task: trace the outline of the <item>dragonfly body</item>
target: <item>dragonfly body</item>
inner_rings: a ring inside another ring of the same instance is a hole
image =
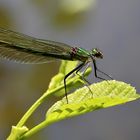
[[[36,64],[41,63],[46,63],[50,61],[52,61],[56,59],[60,59],[74,61],[78,61],[82,62],[79,66],[74,69],[69,73],[65,76],[64,80],[65,92],[67,98],[66,83],[66,78],[74,72],[78,72],[81,68],[87,64],[92,61],[94,65],[95,73],[95,77],[99,78],[104,80],[105,79],[98,76],[96,71],[98,71],[106,75],[111,78],[111,77],[98,69],[97,70],[96,63],[96,58],[100,58],[101,59],[103,58],[103,54],[96,48],[95,48],[90,51],[88,51],[82,48],[74,47],[71,46],[63,43],[47,40],[43,40],[32,37],[22,34],[8,30],[0,28],[0,56],[1,58],[5,58],[11,60],[12,60],[23,63],[32,63]],[[67,101],[68,103],[68,98]]]
[[[78,60],[83,62],[88,60],[90,55],[96,55],[96,53],[100,53],[96,50],[93,54],[84,49],[75,47],[70,47],[72,46],[63,43],[47,40],[43,40],[34,38],[29,36],[18,33],[8,30],[0,28],[0,56],[5,58],[17,61],[24,63],[45,63],[55,58],[55,59],[72,60]]]

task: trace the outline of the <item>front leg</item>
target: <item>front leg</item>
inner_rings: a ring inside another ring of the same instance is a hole
[[[106,80],[106,79],[101,77],[97,75],[97,71],[98,71],[103,74],[107,76],[108,77],[113,80],[113,78],[109,75],[105,73],[98,69],[96,65],[96,61],[94,59],[93,61],[94,69],[94,73],[95,77],[102,80]]]

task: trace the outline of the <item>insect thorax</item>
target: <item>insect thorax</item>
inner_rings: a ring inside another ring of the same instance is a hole
[[[88,51],[81,48],[74,47],[73,49],[72,47],[71,56],[73,60],[78,60],[83,62],[88,60],[89,56],[90,55]]]

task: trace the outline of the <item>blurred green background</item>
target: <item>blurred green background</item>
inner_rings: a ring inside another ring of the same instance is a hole
[[[139,72],[140,66],[139,62],[140,58],[139,52],[140,52],[140,0],[105,0],[107,1],[101,0],[48,0],[0,0],[0,26],[38,38],[47,39],[66,43],[75,46],[79,46],[90,50],[91,48],[98,47],[104,52],[104,60],[98,62],[99,68],[111,75],[117,80],[121,80],[132,84],[140,92],[139,84],[140,80]],[[3,140],[8,136],[12,125],[16,125],[19,120],[26,111],[47,89],[51,77],[58,72],[60,61],[58,61],[46,64],[34,65],[27,65],[14,63],[1,59],[0,62],[0,139]],[[69,140],[73,139],[80,140],[113,140],[138,140],[140,136],[139,130],[140,128],[140,124],[139,115],[140,117],[139,100],[128,104],[94,112],[81,116],[65,120],[57,123],[50,126],[31,138],[31,139],[38,140],[46,139],[51,140],[61,140],[65,139]],[[31,127],[38,123],[44,119],[45,112],[49,106],[50,106],[58,99],[55,97],[49,100],[36,111],[33,117],[29,121],[27,126]],[[92,74],[89,79],[92,82],[96,81]]]

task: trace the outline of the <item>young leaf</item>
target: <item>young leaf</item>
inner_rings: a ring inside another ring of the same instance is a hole
[[[55,90],[55,94],[56,96],[60,96],[65,94],[64,85],[64,77],[77,66],[78,62],[76,61],[62,61],[58,74],[57,74],[52,78],[50,83],[49,86],[48,90],[47,90],[46,94],[48,94]],[[68,77],[66,81],[67,87],[67,92],[68,92],[72,89],[77,88],[84,85],[84,84],[83,80],[79,79],[82,77],[78,76],[83,74],[80,73],[79,71],[79,74],[79,75],[75,75],[77,74],[72,74]],[[92,70],[90,66],[85,72],[84,75],[84,77],[86,77],[90,74]],[[58,89],[60,90],[57,90]],[[54,93],[53,94],[54,96]]]
[[[104,81],[99,83],[93,84],[88,88],[88,87],[84,87],[80,89],[69,95],[68,94],[68,99],[69,103],[67,104],[65,96],[62,100],[61,100],[55,103],[48,111],[46,115],[46,122],[51,123],[64,119],[74,116],[75,116],[89,112],[99,109],[110,107],[112,106],[121,104],[138,99],[139,97],[140,99],[140,95],[136,94],[136,92],[135,88],[126,83],[113,80],[109,80],[111,81]],[[90,87],[91,91],[89,89]],[[92,94],[91,92],[92,90]]]

